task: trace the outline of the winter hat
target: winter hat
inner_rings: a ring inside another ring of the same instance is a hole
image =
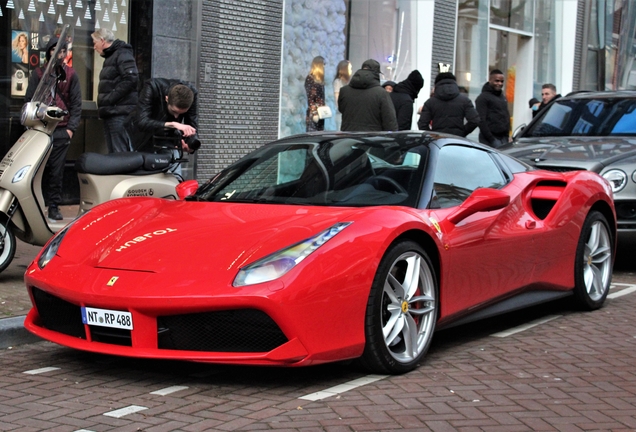
[[[529,108],[530,108],[534,107],[532,106],[540,102],[539,100],[533,97],[529,101]]]
[[[51,55],[51,49],[57,46],[59,39],[58,37],[54,36],[52,37],[51,37],[46,46],[46,50],[45,54],[47,62],[50,61]],[[62,44],[64,45],[60,48],[62,49],[66,49],[66,44]]]
[[[448,72],[442,72],[437,75],[435,79],[435,84],[436,84],[440,81],[446,79],[450,79],[454,81],[456,81],[456,77],[452,73]]]
[[[377,73],[381,73],[380,66],[379,62],[373,59],[370,59],[363,62],[361,69],[365,69],[370,70]]]
[[[397,84],[393,81],[386,80],[382,85],[383,89],[384,88],[387,86],[395,87],[396,85]]]
[[[418,70],[413,70],[409,75],[406,80],[402,81],[395,86],[393,91],[397,93],[401,93],[408,94],[412,99],[416,99],[420,91],[424,85],[424,80],[421,74]]]

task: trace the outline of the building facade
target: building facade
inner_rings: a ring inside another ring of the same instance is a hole
[[[194,83],[200,90],[200,137],[204,146],[186,165],[186,176],[204,181],[242,155],[272,139],[305,132],[306,97],[304,83],[314,56],[325,57],[325,102],[336,112],[333,84],[339,60],[350,60],[355,72],[368,57],[380,61],[384,79],[399,82],[417,68],[426,81],[415,104],[419,107],[424,103],[440,70],[451,71],[474,102],[492,69],[501,69],[506,76],[505,92],[509,102],[513,128],[532,119],[528,99],[539,96],[542,83],[554,83],[561,95],[578,90],[636,89],[636,3],[619,0],[213,0],[0,0],[0,79],[0,151],[3,155],[23,131],[18,119],[30,73],[43,62],[46,42],[64,23],[73,27],[72,64],[80,78],[84,103],[81,129],[74,137],[68,157],[69,190],[73,189],[72,161],[84,151],[106,152],[100,121],[97,117],[96,94],[102,60],[93,50],[90,34],[98,27],[107,27],[134,47],[141,80],[156,77],[178,78]],[[337,130],[334,117],[326,120],[325,130]]]

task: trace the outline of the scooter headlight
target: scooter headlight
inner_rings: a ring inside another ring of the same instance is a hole
[[[14,176],[12,180],[12,183],[16,183],[22,181],[20,180],[24,179],[28,172],[31,167],[31,165],[27,165],[19,169]]]

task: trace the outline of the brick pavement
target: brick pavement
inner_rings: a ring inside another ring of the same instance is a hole
[[[601,310],[589,313],[573,311],[565,300],[509,315],[439,332],[424,363],[412,373],[386,378],[335,396],[316,401],[300,400],[301,396],[358,378],[365,374],[351,365],[339,364],[300,369],[232,367],[170,361],[158,361],[118,358],[75,351],[44,342],[0,350],[0,430],[38,431],[42,430],[195,431],[269,430],[284,431],[372,431],[401,430],[424,431],[636,431],[636,297],[634,293],[609,301]],[[495,333],[543,316],[557,314],[559,318],[505,338],[490,336]],[[116,418],[103,415],[132,405],[144,407],[141,411]],[[164,396],[151,393],[172,386],[188,387]],[[60,368],[41,374],[27,375],[23,372],[44,367]]]

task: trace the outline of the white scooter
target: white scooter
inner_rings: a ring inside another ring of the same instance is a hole
[[[7,153],[0,163],[0,273],[10,264],[15,254],[17,238],[30,244],[43,246],[53,235],[67,224],[69,220],[56,221],[46,218],[41,184],[44,170],[52,148],[52,134],[58,124],[68,112],[54,106],[57,83],[65,79],[63,69],[52,60],[48,64],[31,101],[22,106],[21,123],[28,128]],[[80,198],[79,215],[96,205],[117,198],[137,196],[151,196],[160,198],[177,199],[193,192],[197,182],[193,180],[181,184],[178,194],[176,187],[182,182],[182,178],[173,172],[181,160],[182,152],[176,157],[172,146],[166,146],[166,152],[161,154],[134,152],[105,155],[94,153],[84,153],[76,162],[80,186]],[[59,40],[65,40],[69,26],[65,26]],[[180,150],[180,139],[172,139],[172,143]],[[51,59],[57,59],[58,45]]]

